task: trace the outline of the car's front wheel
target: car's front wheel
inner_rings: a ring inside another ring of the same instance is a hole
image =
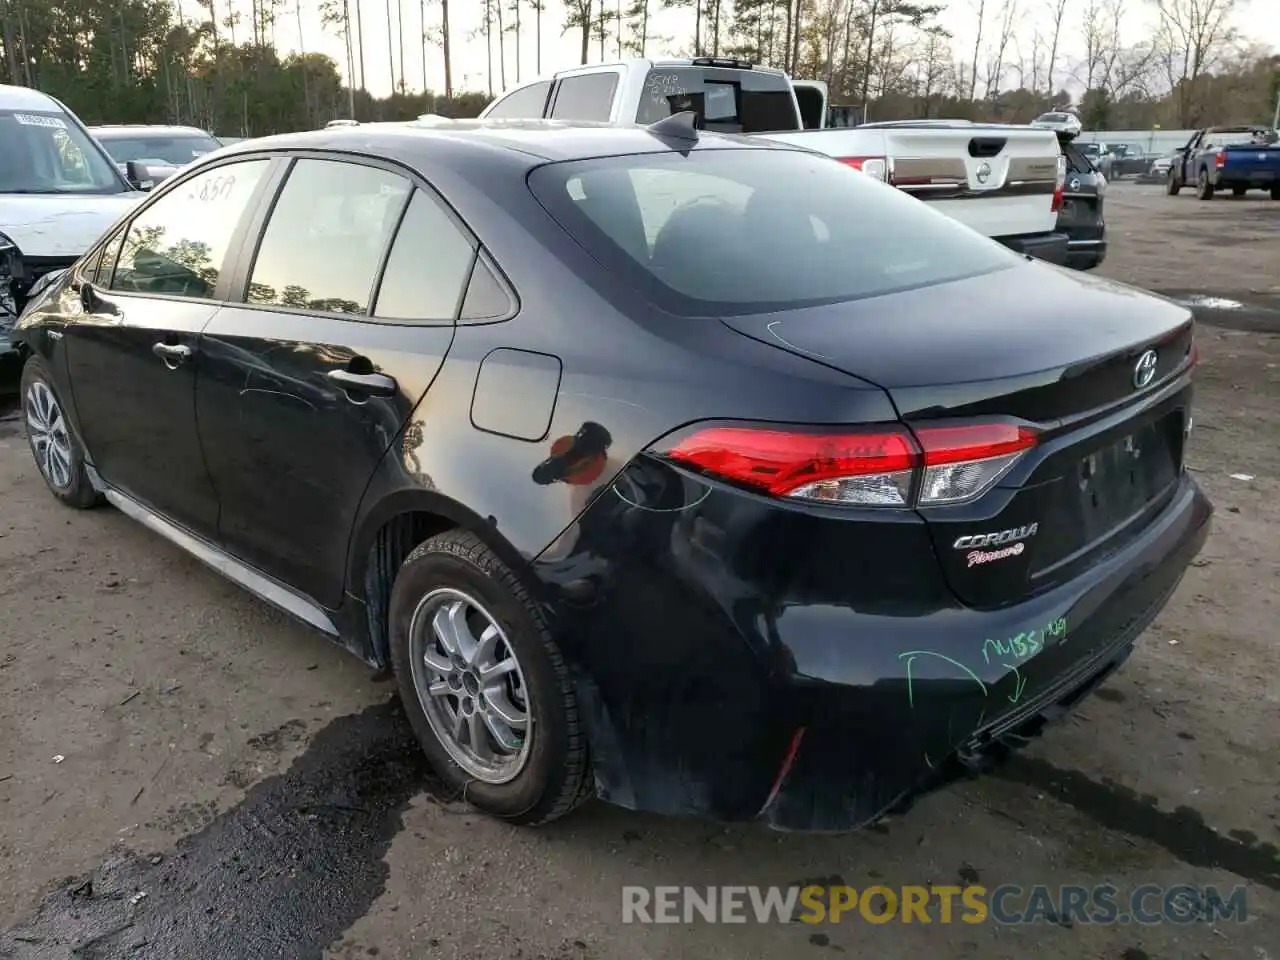
[[[593,793],[587,745],[569,672],[535,602],[506,564],[474,534],[457,530],[435,536],[415,549],[401,567],[394,585],[389,611],[392,662],[404,708],[425,751],[438,773],[471,804],[484,812],[515,823],[530,825],[551,821],[571,811]]]
[[[1178,195],[1182,185],[1179,177],[1175,170],[1170,169],[1167,176],[1166,191],[1168,195],[1174,196]]]
[[[63,503],[79,509],[85,509],[100,503],[101,497],[89,479],[82,450],[71,428],[63,405],[44,361],[39,356],[32,356],[25,363],[21,378],[20,391],[27,438],[37,466],[49,490]]]

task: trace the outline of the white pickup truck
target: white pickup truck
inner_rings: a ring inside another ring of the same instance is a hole
[[[535,118],[649,124],[679,112],[694,111],[703,130],[760,135],[824,153],[938,206],[938,210],[1015,250],[1059,264],[1068,262],[1068,237],[1056,229],[1066,178],[1066,165],[1056,135],[1048,129],[934,120],[866,124],[858,127],[827,127],[827,87],[820,81],[791,80],[784,72],[729,58],[703,58],[663,60],[638,59],[572,68],[530,81],[505,91],[482,111],[481,118]]]

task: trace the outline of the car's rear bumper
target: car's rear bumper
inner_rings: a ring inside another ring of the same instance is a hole
[[[1103,239],[1083,239],[1069,241],[1066,266],[1079,270],[1088,270],[1097,267],[1105,260],[1107,251],[1107,241]]]
[[[837,555],[808,518],[687,478],[665,484],[663,503],[607,488],[574,527],[536,561],[558,637],[573,668],[600,796],[625,807],[735,821],[760,820],[782,830],[846,830],[865,824],[1001,754],[1071,707],[1126,658],[1136,638],[1163,607],[1206,537],[1213,508],[1189,475],[1182,474],[1158,517],[1139,537],[1074,580],[1014,606],[988,612],[964,607],[942,585],[933,555],[908,549],[918,519],[903,519],[903,529],[862,544],[859,555]],[[817,556],[801,557],[795,550],[807,546]]]
[[[997,237],[993,238],[1018,253],[1034,257],[1058,265],[1066,265],[1068,257],[1068,235],[1057,231],[1043,234]]]
[[[1214,174],[1214,186],[1220,189],[1229,189],[1233,187],[1247,187],[1253,189],[1268,189],[1274,186],[1280,185],[1280,170],[1265,169],[1261,170],[1233,170],[1228,167],[1220,169]]]

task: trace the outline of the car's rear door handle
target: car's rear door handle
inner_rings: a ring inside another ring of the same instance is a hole
[[[391,397],[398,393],[398,384],[394,378],[380,373],[356,373],[346,369],[335,369],[328,372],[328,378],[346,390],[368,396]]]
[[[192,352],[191,348],[185,345],[158,342],[153,345],[152,350],[154,354],[161,358],[171,370],[190,359]]]

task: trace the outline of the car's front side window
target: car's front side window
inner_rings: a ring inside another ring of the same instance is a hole
[[[412,187],[406,178],[379,168],[335,160],[303,159],[296,161],[280,193],[258,249],[246,296],[248,303],[361,316],[368,315],[373,286],[383,254],[400,218]]]
[[[228,253],[233,234],[270,162],[263,159],[222,165],[203,172],[165,193],[133,219],[125,236],[109,288],[120,292],[170,295],[211,300]]]

